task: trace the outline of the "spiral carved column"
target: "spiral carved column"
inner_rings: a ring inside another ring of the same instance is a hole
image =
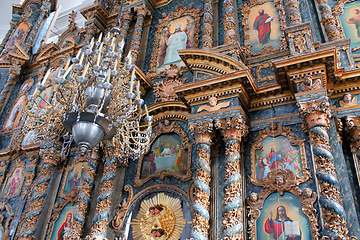
[[[96,211],[93,221],[92,219],[91,236],[97,239],[102,237],[105,238],[107,234],[107,229],[109,228],[109,224],[111,220],[110,217],[110,211],[114,190],[113,185],[114,187],[114,182],[116,170],[117,162],[117,158],[113,157],[108,157],[104,165],[104,171],[103,176],[100,182],[101,187],[99,195],[97,199]]]
[[[285,7],[286,13],[288,17],[290,26],[294,25],[299,24],[303,21],[302,20],[300,12],[299,4],[298,0],[288,0],[286,1],[285,2]]]
[[[243,239],[243,216],[244,212],[242,198],[243,200],[242,191],[243,193],[242,178],[240,171],[240,150],[241,138],[248,133],[248,128],[242,117],[239,116],[231,118],[215,120],[215,127],[221,130],[224,137],[226,153],[225,164],[225,172],[224,181],[225,185],[224,190],[224,197],[223,202],[224,214],[222,223],[223,235],[224,240],[232,239],[236,239],[240,240]]]
[[[316,175],[319,185],[320,204],[322,209],[322,215],[324,222],[324,226],[323,236],[329,237],[331,239],[341,239],[346,238],[348,231],[346,224],[346,213],[339,198],[340,192],[340,187],[339,182],[336,177],[336,173],[335,169],[333,156],[331,152],[327,130],[329,127],[331,112],[329,108],[329,103],[327,98],[323,98],[318,100],[314,100],[304,103],[298,103],[298,105],[303,123],[304,130],[309,133],[310,139],[310,143],[313,149],[316,171]]]
[[[20,239],[24,240],[27,239],[33,239],[36,227],[39,220],[42,209],[46,196],[54,166],[59,162],[60,158],[60,151],[59,151],[52,147],[52,148],[41,149],[39,154],[43,161],[39,175],[37,180],[31,193],[29,204],[26,210],[24,220],[21,227],[20,234]]]
[[[196,150],[196,156],[195,163],[196,171],[194,183],[195,187],[195,191],[193,205],[193,217],[192,224],[191,237],[196,240],[205,240],[209,239],[209,233],[210,227],[209,223],[210,219],[210,184],[211,178],[210,155],[211,133],[212,135],[213,126],[212,122],[203,122],[205,123],[189,124],[189,131],[195,136]]]
[[[17,77],[20,73],[20,66],[14,66],[9,69],[9,73],[8,78],[0,94],[0,114],[1,114],[4,108],[11,93],[11,92],[15,85],[17,81]]]
[[[332,41],[337,40],[341,38],[340,32],[337,26],[336,27],[336,22],[332,12],[332,10],[327,0],[317,0],[318,4],[319,11],[321,16],[321,22],[325,29],[325,32],[327,36],[329,41]]]
[[[232,0],[225,0],[224,3],[224,22],[225,44],[227,44],[235,42],[236,39],[235,34],[236,33],[235,30],[235,14],[234,1]]]
[[[202,32],[203,30],[202,41],[202,47],[206,49],[212,48],[213,44],[213,1],[211,0],[205,0],[204,8],[203,25]]]
[[[86,220],[86,216],[88,212],[89,207],[94,183],[97,169],[98,163],[100,159],[101,155],[99,148],[94,148],[92,151],[90,156],[88,158],[83,160],[88,162],[88,167],[84,177],[84,181],[82,186],[79,190],[79,194],[78,199],[77,206],[74,212],[74,223],[72,227],[71,234],[74,237],[81,237],[83,233],[84,227]]]
[[[121,21],[121,27],[119,36],[120,42],[123,38],[126,42],[126,38],[128,33],[130,23],[132,19],[132,17],[130,11],[126,12],[122,12]]]
[[[147,7],[143,5],[136,8],[137,18],[135,26],[131,44],[131,47],[133,59],[134,64],[136,64],[137,59],[139,52],[140,45],[142,34],[144,22],[145,15],[151,12],[146,8]]]

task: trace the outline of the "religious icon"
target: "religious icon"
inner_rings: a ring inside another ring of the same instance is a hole
[[[73,224],[73,215],[76,208],[77,204],[71,205],[71,203],[68,203],[63,209],[56,222],[55,222],[51,237],[51,240],[58,240],[69,239],[67,238],[71,236],[70,235],[71,228]]]
[[[15,42],[18,43],[25,37],[26,31],[27,33],[29,26],[25,23],[23,22],[19,24],[19,25],[13,34],[8,43],[8,47],[14,46]]]
[[[260,5],[255,5],[251,7],[248,19],[249,27],[248,33],[250,36],[249,41],[252,47],[251,50],[253,52],[261,52],[261,49],[265,46],[269,47],[270,45],[274,48],[280,47],[282,43],[281,40],[282,31],[280,30],[280,26],[279,15],[277,11],[273,2],[268,1]]]
[[[262,143],[263,148],[255,151],[256,161],[256,167],[257,173],[256,178],[260,181],[267,177],[269,172],[274,169],[279,169],[290,170],[297,176],[302,176],[302,165],[300,147],[298,146],[291,146],[289,139],[283,136],[279,136],[275,138],[271,137],[267,137]]]
[[[132,223],[133,231],[133,235],[134,239],[143,240],[161,240],[165,239],[174,240],[180,239],[181,234],[184,227],[187,221],[184,219],[181,205],[181,201],[179,199],[168,196],[163,193],[160,193],[148,200],[144,200],[141,204],[140,209]]]
[[[18,99],[10,112],[10,113],[6,122],[4,125],[4,130],[8,130],[13,129],[17,127],[24,109],[24,108],[26,101],[27,100],[25,95],[23,95],[18,98]]]
[[[2,195],[10,198],[18,196],[20,194],[24,179],[23,172],[23,168],[21,167],[17,167],[19,168],[16,168],[11,176],[7,181]]]
[[[64,183],[63,194],[65,194],[75,187],[81,187],[84,181],[85,174],[88,167],[88,163],[86,162],[78,162],[73,168],[69,170]]]
[[[256,222],[257,226],[257,239],[286,240],[294,240],[311,239],[310,223],[308,218],[302,211],[302,207],[299,199],[293,194],[286,191],[282,197],[279,193],[274,193],[270,195],[265,201],[263,207],[261,210],[261,215]]]
[[[351,39],[351,48],[360,47],[360,2],[358,1],[353,1],[355,2],[350,2],[345,4],[344,7],[343,12],[340,16],[340,21],[344,31],[345,37]]]
[[[183,64],[177,50],[192,48],[194,44],[195,21],[194,18],[189,15],[177,19],[170,21],[163,29],[161,33],[160,48],[157,65],[157,73],[158,73],[168,68],[170,68],[170,64]]]
[[[144,156],[142,164],[141,173],[140,178],[146,178],[152,174],[160,172],[166,170],[177,173],[182,175],[187,173],[188,165],[187,167],[188,157],[188,150],[183,149],[181,140],[178,134],[173,133],[168,134],[164,134],[157,138],[152,144],[150,150],[148,154]]]

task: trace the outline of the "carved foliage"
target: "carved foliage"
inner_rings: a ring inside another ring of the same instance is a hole
[[[144,154],[141,154],[139,158],[137,173],[135,179],[135,184],[134,186],[138,187],[142,185],[146,182],[153,178],[157,178],[158,177],[163,180],[167,176],[171,176],[179,179],[182,181],[186,181],[190,179],[192,175],[190,167],[191,161],[191,149],[192,145],[186,133],[178,123],[172,122],[171,124],[166,119],[165,124],[160,124],[155,128],[154,132],[151,137],[150,147],[154,142],[161,134],[170,133],[176,133],[180,137],[182,144],[182,149],[188,149],[188,154],[187,171],[185,175],[181,175],[177,173],[167,170],[163,170],[160,172],[152,174],[145,178],[140,180],[140,178],[142,167],[143,160],[145,156],[149,151]]]

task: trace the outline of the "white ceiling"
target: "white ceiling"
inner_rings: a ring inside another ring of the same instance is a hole
[[[58,6],[61,5],[61,10],[59,15],[56,20],[54,28],[51,31],[51,33],[47,43],[52,42],[57,42],[57,37],[61,35],[61,33],[65,31],[68,25],[68,17],[69,13],[73,10],[78,12],[76,20],[78,26],[83,27],[85,20],[79,12],[79,10],[90,5],[95,1],[91,0],[58,0]],[[1,0],[0,17],[0,44],[11,26],[9,24],[12,14],[12,4],[19,4],[20,0]]]

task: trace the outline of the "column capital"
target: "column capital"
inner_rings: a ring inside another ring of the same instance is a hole
[[[303,122],[303,126],[305,131],[307,131],[313,127],[318,126],[322,126],[328,128],[330,124],[331,112],[329,106],[330,108],[329,102],[327,97],[324,97],[319,99],[306,102],[299,103],[297,104],[299,109],[300,115]]]
[[[136,11],[138,15],[144,15],[142,16],[151,15],[151,13],[147,7],[146,8],[145,4],[141,4],[143,5],[140,5],[136,7],[135,6],[135,11]]]
[[[227,141],[233,139],[241,141],[241,138],[247,135],[249,131],[248,129],[249,129],[245,121],[242,116],[235,116],[237,117],[233,117],[224,119],[216,119],[215,121],[215,125],[216,129],[220,129],[224,137],[224,140]]]
[[[211,141],[213,130],[213,125],[212,121],[207,121],[209,122],[191,123],[189,125],[189,132],[193,134],[195,137],[195,143],[198,144],[203,143],[207,144],[211,144],[212,141]]]
[[[353,152],[358,152],[360,149],[360,116],[347,116],[345,119],[346,123],[346,127],[345,129],[347,133],[348,133],[351,150]]]

